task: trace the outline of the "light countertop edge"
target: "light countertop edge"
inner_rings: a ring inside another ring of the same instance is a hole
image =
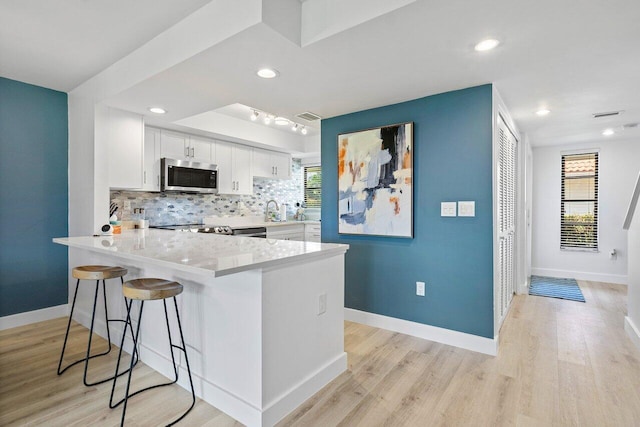
[[[242,265],[214,268],[203,268],[169,260],[161,259],[151,256],[141,255],[130,252],[118,252],[109,247],[93,246],[86,243],[88,239],[103,239],[107,236],[82,236],[78,237],[61,237],[52,239],[54,243],[120,258],[131,261],[138,261],[142,263],[148,263],[189,273],[211,277],[220,277],[245,271],[260,269],[276,268],[281,266],[334,256],[346,253],[349,246],[344,244],[324,243],[314,243],[321,246],[321,250],[293,254],[266,260],[252,262]],[[303,242],[297,242],[281,241],[283,245],[291,243],[295,245]],[[248,237],[229,237],[233,239],[255,239]],[[201,235],[202,238],[215,238],[218,236]],[[167,234],[167,231],[160,231]]]

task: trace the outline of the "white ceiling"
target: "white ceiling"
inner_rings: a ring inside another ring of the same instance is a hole
[[[640,2],[633,0],[586,1],[582,0],[540,0],[535,2],[516,0],[476,1],[460,0],[418,0],[393,11],[340,30],[303,47],[282,35],[282,29],[268,21],[254,25],[105,100],[108,104],[147,115],[149,105],[161,104],[169,110],[165,120],[172,122],[238,103],[300,121],[294,115],[308,111],[329,117],[486,83],[495,83],[521,132],[526,133],[534,146],[640,138],[640,128],[621,130],[624,124],[640,121]],[[0,2],[0,75],[52,88],[67,91],[139,46],[207,1],[70,1],[33,0]],[[494,52],[476,53],[472,45],[486,37],[496,37],[503,42]],[[276,80],[257,79],[255,69],[268,64],[281,72]],[[625,109],[619,117],[593,120],[591,113]],[[605,138],[600,134],[606,126],[620,130],[614,137]],[[548,117],[537,117],[534,111],[544,106],[552,111]],[[334,5],[337,0],[307,0],[302,7],[323,2]],[[285,5],[293,0],[276,0]]]

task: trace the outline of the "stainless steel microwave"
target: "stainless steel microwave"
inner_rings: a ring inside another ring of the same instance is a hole
[[[176,191],[198,193],[218,193],[218,174],[217,165],[211,164],[166,158],[161,158],[161,191]]]

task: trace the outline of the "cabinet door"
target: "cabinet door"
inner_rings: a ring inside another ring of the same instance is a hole
[[[271,161],[271,154],[269,151],[258,149],[253,149],[253,175],[257,177],[273,178],[275,170],[274,166]]]
[[[160,157],[163,157],[180,160],[185,160],[189,159],[188,154],[189,144],[189,136],[187,135],[164,130],[162,130],[160,137]]]
[[[275,172],[274,176],[280,179],[287,179],[291,178],[291,157],[289,154],[279,153],[275,152],[271,154],[272,163]]]
[[[141,189],[143,185],[143,161],[144,127],[143,119],[140,115],[116,109],[108,108],[107,126],[109,186],[113,188],[126,189]]]
[[[147,191],[160,191],[160,132],[158,129],[150,128],[145,128],[144,156],[143,179],[143,189]]]
[[[251,148],[238,145],[233,147],[233,151],[232,158],[233,162],[232,169],[233,180],[235,181],[235,189],[234,194],[245,194],[249,195],[253,193],[253,182],[251,157],[252,157]]]
[[[232,146],[229,144],[221,142],[216,142],[215,151],[216,163],[218,167],[218,171],[219,187],[218,192],[222,194],[230,194],[234,193],[235,183],[233,179],[232,170],[233,167],[232,162]]]
[[[212,163],[212,141],[202,138],[191,136],[189,140],[189,156],[191,161],[203,163]]]

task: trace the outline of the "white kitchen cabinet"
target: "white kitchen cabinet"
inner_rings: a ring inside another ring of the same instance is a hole
[[[219,186],[219,194],[253,194],[253,180],[251,164],[252,157],[251,148],[219,141],[215,145],[215,157],[218,168]]]
[[[160,139],[161,143],[161,157],[205,163],[212,163],[212,141],[204,138],[200,138],[177,132],[162,130]]]
[[[281,225],[267,226],[267,239],[285,240],[304,241],[305,239],[305,224],[293,223],[291,224]]]
[[[108,108],[106,114],[106,136],[108,151],[108,157],[109,187],[116,189],[141,189],[143,185],[143,167],[144,125],[143,116],[118,109]]]
[[[144,144],[143,178],[143,185],[142,189],[146,191],[160,191],[160,130],[155,128],[145,127]]]
[[[289,179],[291,176],[291,157],[289,154],[259,149],[253,149],[253,175],[259,177],[282,179]]]
[[[215,153],[214,141],[203,138],[193,136],[189,136],[189,144],[190,160],[192,161],[204,163],[215,163],[214,158],[216,157],[211,153]]]
[[[305,223],[305,236],[304,240],[310,242],[321,242],[321,227],[320,223]]]

